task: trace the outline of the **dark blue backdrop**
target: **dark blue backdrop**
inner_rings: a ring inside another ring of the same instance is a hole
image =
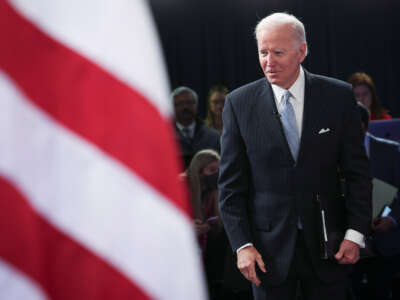
[[[311,72],[346,80],[354,71],[364,71],[372,76],[377,86],[378,94],[383,104],[394,117],[400,117],[400,104],[398,90],[400,63],[399,53],[400,47],[400,0],[341,0],[337,1],[319,0],[149,0],[151,5],[163,46],[172,88],[182,85],[186,85],[196,90],[200,97],[200,114],[204,116],[207,91],[212,85],[222,83],[232,89],[263,76],[258,63],[256,43],[253,37],[253,30],[258,20],[270,13],[278,11],[286,11],[298,16],[305,25],[309,47],[309,54],[304,63],[305,68]]]

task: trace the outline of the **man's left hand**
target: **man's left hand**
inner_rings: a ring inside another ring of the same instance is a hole
[[[351,241],[344,239],[340,245],[338,253],[336,253],[335,258],[338,262],[340,264],[354,264],[359,260],[360,254],[359,245]]]

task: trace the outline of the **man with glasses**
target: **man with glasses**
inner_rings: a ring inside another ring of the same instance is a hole
[[[201,119],[197,118],[198,97],[196,91],[184,86],[182,86],[177,88],[173,91],[171,96],[174,106],[176,135],[180,145],[182,158],[186,167],[189,165],[192,158],[198,151],[205,149],[212,149],[219,152],[219,135],[216,130],[208,128]]]

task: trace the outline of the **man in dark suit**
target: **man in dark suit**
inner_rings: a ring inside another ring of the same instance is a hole
[[[206,149],[212,149],[218,152],[220,151],[219,134],[217,130],[207,127],[205,124],[197,115],[198,96],[195,91],[185,86],[182,86],[177,88],[173,91],[171,96],[174,106],[176,136],[180,145],[181,155],[180,155],[183,160],[185,168],[188,167],[193,157],[198,151]]]
[[[364,236],[369,230],[371,219],[371,181],[369,176],[368,161],[362,141],[362,133],[360,119],[350,85],[338,80],[308,73],[300,66],[307,53],[304,26],[296,17],[283,13],[275,13],[261,20],[256,28],[256,34],[260,64],[266,77],[246,85],[227,95],[223,116],[223,130],[221,138],[221,158],[219,179],[221,216],[233,250],[237,252],[237,265],[244,276],[253,283],[253,292],[255,299],[294,299],[299,281],[304,299],[345,299],[347,285],[348,265],[353,264],[359,259],[359,248],[364,246]],[[328,207],[326,221],[342,229],[342,234],[334,256],[329,259],[321,259],[321,239],[326,238],[321,229],[321,202],[323,210]],[[339,197],[339,170],[346,180],[348,193],[345,199]],[[332,211],[339,214],[341,218],[332,217]]]

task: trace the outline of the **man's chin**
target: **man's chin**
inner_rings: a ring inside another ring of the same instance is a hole
[[[277,75],[271,75],[270,74],[266,75],[267,78],[270,83],[273,84],[277,85],[279,81],[279,79]]]

